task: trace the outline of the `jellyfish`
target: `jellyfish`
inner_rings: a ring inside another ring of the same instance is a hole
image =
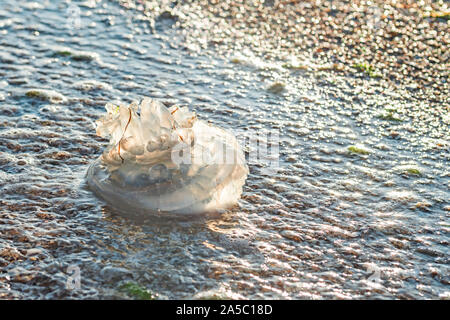
[[[99,136],[110,139],[109,144],[101,155],[89,167],[86,174],[88,186],[101,198],[120,211],[125,211],[140,214],[196,214],[221,211],[236,205],[242,193],[242,189],[249,171],[244,154],[236,138],[231,132],[209,124],[197,118],[196,114],[186,107],[174,106],[168,108],[160,102],[146,97],[140,103],[134,102],[129,105],[106,104],[106,114],[96,122],[96,131]]]

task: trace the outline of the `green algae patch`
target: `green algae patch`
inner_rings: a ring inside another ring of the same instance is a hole
[[[308,70],[308,66],[302,64],[296,63],[286,63],[282,65],[283,68],[293,70]]]
[[[31,91],[27,91],[26,94],[27,97],[34,98],[42,99],[43,97],[42,93],[38,91],[34,90],[29,90]]]
[[[438,11],[434,11],[430,13],[428,13],[430,14],[425,16],[425,17],[437,19],[450,20],[450,11],[444,12]]]
[[[369,76],[371,78],[381,78],[382,76],[375,68],[367,63],[360,63],[352,65],[354,68],[361,72],[363,72]]]
[[[272,84],[266,89],[270,92],[274,94],[278,94],[282,93],[285,90],[286,86],[284,83],[280,82],[276,82]]]
[[[396,170],[399,174],[409,176],[418,176],[418,177],[423,175],[421,168],[416,165],[410,165],[406,164],[408,165],[402,165],[397,167]]]
[[[80,61],[89,62],[97,59],[97,55],[93,53],[85,53],[79,52],[81,53],[75,53],[71,55],[71,59],[75,61]]]
[[[394,113],[390,111],[391,112],[384,113],[377,116],[377,118],[381,119],[382,120],[397,122],[402,122],[403,120],[395,115]]]
[[[410,168],[406,169],[406,171],[408,174],[415,175],[421,175],[421,174],[420,170],[419,170],[415,168]]]
[[[356,146],[352,145],[354,146],[349,146],[347,150],[348,150],[349,153],[353,154],[366,155],[370,154],[370,151],[367,149],[362,147]]]
[[[63,103],[68,100],[67,99],[66,97],[61,94],[57,92],[52,90],[38,89],[29,89],[25,94],[27,97],[40,100],[47,101],[54,103]]]
[[[80,51],[72,51],[69,49],[62,49],[54,52],[53,56],[56,57],[65,57],[69,58],[74,61],[80,61],[89,62],[97,59],[98,58],[98,54],[94,52]]]
[[[418,168],[414,167],[403,167],[401,171],[404,174],[416,176],[421,176],[422,174],[422,173]]]
[[[156,299],[156,295],[155,295],[151,292],[145,288],[136,283],[132,282],[128,282],[124,284],[122,284],[119,288],[119,290],[125,293],[129,296],[140,300],[154,300]]]
[[[72,53],[71,52],[66,50],[61,50],[63,51],[58,51],[54,53],[54,56],[62,56],[67,57],[72,55]]]

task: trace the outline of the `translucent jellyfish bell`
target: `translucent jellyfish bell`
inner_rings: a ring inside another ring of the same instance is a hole
[[[107,114],[96,122],[98,135],[110,139],[109,145],[100,157],[91,164],[87,173],[87,183],[95,193],[115,207],[136,213],[163,213],[194,214],[214,211],[227,208],[236,204],[242,192],[242,188],[248,173],[244,155],[235,137],[227,131],[210,125],[203,121],[197,119],[196,115],[185,107],[181,108],[174,106],[167,108],[160,102],[145,97],[140,104],[134,103],[128,106],[106,105]]]

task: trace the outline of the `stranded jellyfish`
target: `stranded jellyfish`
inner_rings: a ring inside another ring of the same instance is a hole
[[[145,97],[140,104],[135,102],[127,106],[106,104],[107,113],[96,122],[97,134],[102,137],[110,139],[110,143],[102,155],[91,164],[87,173],[87,183],[95,193],[114,207],[135,213],[159,213],[194,214],[215,211],[228,208],[236,204],[241,194],[248,172],[244,154],[236,139],[231,133],[200,120],[186,107],[173,106],[168,108],[159,102]]]

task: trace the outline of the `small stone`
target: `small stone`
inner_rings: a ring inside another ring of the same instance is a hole
[[[393,131],[389,131],[391,132],[389,133],[392,138],[396,138],[399,137],[400,133],[396,131],[392,130]]]
[[[363,146],[359,146],[353,145],[348,147],[348,151],[353,154],[366,155],[370,154],[370,150],[369,150]]]
[[[116,280],[117,280],[130,277],[132,275],[131,271],[128,270],[124,268],[108,266],[106,267],[105,267],[101,270],[100,275],[106,279],[107,281]]]
[[[67,101],[67,98],[61,94],[53,90],[48,90],[40,89],[36,88],[38,89],[32,89],[27,91],[25,95],[30,98],[35,98],[41,100],[49,101],[54,103],[58,102],[62,103]]]
[[[43,254],[43,253],[42,249],[36,248],[31,248],[33,249],[28,249],[26,253],[27,256],[30,256]]]
[[[284,237],[288,239],[293,240],[297,242],[303,241],[303,239],[297,232],[290,230],[282,230],[280,234]]]
[[[285,91],[286,85],[284,83],[280,82],[276,82],[269,86],[267,90],[272,93],[277,94],[279,94]]]
[[[71,59],[75,61],[81,61],[88,62],[92,61],[97,60],[99,59],[99,55],[97,53],[93,52],[81,51],[76,51],[78,52],[73,52],[71,56]]]

